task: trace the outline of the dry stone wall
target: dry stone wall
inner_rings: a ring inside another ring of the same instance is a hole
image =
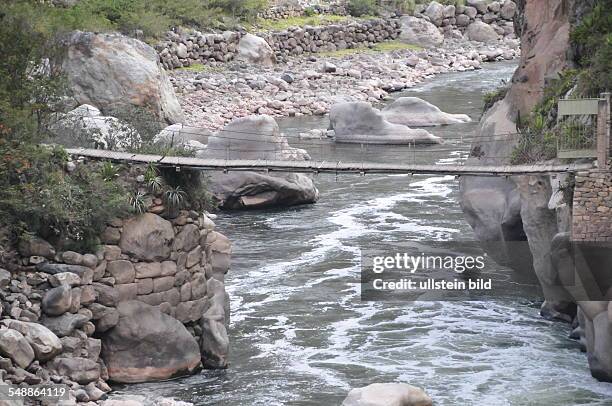
[[[39,238],[32,238],[19,244],[17,257],[0,267],[0,382],[16,384],[60,383],[70,386],[72,400],[82,402],[103,400],[110,388],[106,381],[137,382],[170,378],[192,372],[200,367],[223,368],[227,366],[229,309],[228,297],[224,287],[224,277],[230,266],[231,244],[227,238],[215,230],[215,224],[207,214],[182,210],[176,217],[168,220],[151,212],[124,220],[117,219],[110,222],[100,238],[103,245],[96,253],[57,252],[51,244]],[[150,341],[150,337],[167,336],[167,344],[159,340]],[[178,348],[171,343],[186,343]]]
[[[426,4],[420,5],[415,9],[414,16],[425,19],[441,29],[446,36],[457,30],[465,35],[471,40],[486,42],[487,38],[497,35],[507,36],[516,33],[513,21],[517,11],[517,4],[512,0],[489,1],[485,0],[467,0],[465,5],[443,5],[435,1]]]
[[[575,186],[573,200],[573,216],[572,239],[575,241],[612,241],[612,172],[596,171],[579,172],[575,179]]]
[[[287,30],[259,33],[274,51],[277,57],[338,50],[368,46],[381,42],[398,38],[400,31],[400,24],[398,19],[374,19],[365,21],[353,21],[348,23],[317,26],[293,27]],[[204,33],[197,31],[184,31],[182,32],[169,32],[164,40],[155,47],[160,57],[162,65],[167,69],[173,69],[190,66],[195,63],[207,64],[213,62],[229,62],[237,56],[239,40],[247,33],[235,31],[226,31],[222,33]]]

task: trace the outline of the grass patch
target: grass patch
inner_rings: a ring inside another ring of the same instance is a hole
[[[368,16],[363,16],[357,19],[347,16],[318,14],[317,15],[307,16],[299,16],[287,18],[286,19],[274,20],[258,19],[252,28],[261,29],[268,31],[282,31],[292,27],[302,27],[307,25],[314,26],[320,26],[346,22],[348,21],[372,19],[376,17]]]
[[[386,41],[378,44],[371,48],[367,47],[349,48],[341,50],[321,52],[317,54],[324,57],[333,57],[340,58],[351,55],[367,53],[386,53],[394,51],[407,50],[411,50],[418,51],[423,49],[418,46],[397,41]]]
[[[207,65],[200,63],[194,63],[187,67],[182,67],[175,70],[184,71],[200,73],[220,73],[225,71],[225,68],[220,66],[213,66]]]

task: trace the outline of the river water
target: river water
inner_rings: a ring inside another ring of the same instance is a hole
[[[339,405],[350,389],[376,382],[404,382],[425,388],[437,405],[612,405],[612,385],[597,382],[590,376],[586,358],[576,343],[568,339],[569,325],[544,321],[539,315],[539,304],[526,300],[467,302],[370,302],[360,301],[360,250],[374,246],[382,249],[401,241],[454,240],[467,241],[475,239],[458,204],[458,182],[453,176],[320,175],[315,179],[322,196],[317,204],[287,209],[220,214],[216,226],[233,241],[232,268],[225,282],[231,298],[231,366],[225,371],[207,371],[185,379],[125,388],[125,392],[170,396],[200,405]],[[450,164],[464,160],[477,124],[471,123],[430,130],[448,141],[443,146],[418,148],[417,153],[409,148],[340,146],[318,141],[305,142],[290,137],[290,144],[308,149],[314,159],[358,160]],[[508,80],[516,66],[511,63],[488,64],[482,71],[441,75],[401,94],[420,96],[448,112],[469,114],[476,123],[482,110],[482,94],[497,87],[502,79]],[[328,127],[328,120],[324,116],[281,120],[280,125],[289,136],[308,129]]]

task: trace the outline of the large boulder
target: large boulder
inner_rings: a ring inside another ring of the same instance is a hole
[[[333,105],[330,111],[330,127],[334,130],[336,142],[347,143],[382,144],[439,144],[443,140],[422,129],[412,129],[400,124],[395,124],[387,121],[383,114],[365,102],[346,102]]]
[[[45,362],[53,358],[62,351],[62,344],[57,336],[43,325],[36,323],[26,322],[10,319],[5,319],[1,323],[10,329],[20,332],[26,339],[34,351],[37,361]]]
[[[481,21],[475,21],[467,27],[466,35],[470,41],[485,42],[483,43],[497,41],[499,37],[498,35],[492,26]]]
[[[156,307],[137,301],[125,301],[118,304],[119,320],[117,325],[102,336],[102,356],[108,369],[110,380],[116,382],[131,383],[164,380],[193,373],[200,365],[201,360],[198,343],[181,322],[163,313]]]
[[[50,129],[54,136],[54,141],[64,145],[71,146],[109,149],[121,151],[130,148],[136,148],[141,145],[141,138],[139,133],[134,128],[114,117],[108,116],[103,116],[99,109],[90,105],[82,105],[65,114],[59,116],[57,120],[52,123]]]
[[[272,49],[264,39],[252,34],[248,33],[242,37],[238,44],[238,50],[237,59],[252,63],[268,66],[273,65],[276,61],[275,55]]]
[[[362,388],[356,388],[351,390],[343,402],[341,406],[430,406],[433,404],[431,399],[422,389],[407,384],[399,383],[375,383]]]
[[[182,121],[183,117],[182,111],[171,84],[159,62],[157,53],[152,47],[138,40],[115,33],[103,34],[76,31],[70,34],[65,41],[66,54],[62,64],[62,68],[73,92],[74,97],[78,103],[95,105],[103,110],[119,108],[128,105],[147,108],[158,118],[171,124]]]
[[[446,125],[471,122],[470,117],[464,114],[452,114],[443,112],[436,106],[426,101],[416,97],[402,97],[387,106],[382,110],[383,117],[392,123],[409,126],[424,127]]]
[[[275,206],[285,206],[317,202],[319,193],[310,177],[302,174],[271,175],[252,172],[233,172],[226,174],[216,172],[210,176],[210,190],[219,201],[220,206],[227,209],[245,209]],[[281,133],[276,121],[266,114],[235,119],[219,132],[209,137],[206,149],[197,154],[198,158],[261,160],[309,160],[309,155],[305,150],[291,147]]]
[[[132,218],[124,223],[121,239],[119,244],[122,251],[144,261],[161,261],[166,259],[170,256],[174,235],[174,231],[171,223],[157,215],[150,213],[145,214]]]
[[[443,43],[444,37],[436,26],[424,19],[411,16],[405,16],[401,18],[401,32],[399,38],[403,42],[424,47],[434,47]]]

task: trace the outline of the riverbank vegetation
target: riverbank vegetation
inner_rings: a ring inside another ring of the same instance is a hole
[[[4,249],[31,235],[37,235],[67,249],[90,250],[97,244],[97,237],[110,219],[130,214],[130,198],[142,185],[125,181],[126,175],[136,175],[127,169],[108,163],[90,163],[72,162],[63,147],[53,144],[56,140],[53,128],[54,119],[69,100],[69,90],[56,62],[62,58],[62,49],[56,45],[55,37],[58,33],[48,21],[39,20],[38,7],[14,2],[0,13],[0,126],[0,242]],[[168,174],[160,170],[159,174],[152,177],[162,179],[159,190],[151,190],[152,196],[168,197],[168,207],[173,209],[187,206],[202,209],[210,200],[199,173]],[[155,147],[150,141],[159,128],[159,124],[145,113],[137,114],[127,108],[112,113],[138,131],[146,142],[138,147],[140,152],[152,152],[145,149]]]
[[[570,143],[584,144],[585,131],[576,131],[575,125],[559,124],[557,118],[558,100],[568,95],[573,98],[598,98],[602,92],[610,91],[612,81],[612,11],[608,6],[609,0],[597,0],[590,12],[583,16],[572,28],[570,40],[576,67],[564,70],[556,79],[549,80],[544,90],[544,96],[527,117],[518,117],[517,125],[520,135],[519,141],[513,152],[512,163],[519,164],[552,159],[556,157],[558,140],[562,137]]]

